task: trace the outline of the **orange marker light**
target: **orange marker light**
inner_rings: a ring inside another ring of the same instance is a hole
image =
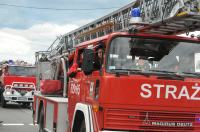
[[[94,103],[92,107],[94,112],[98,112],[99,110],[99,105],[95,104]]]

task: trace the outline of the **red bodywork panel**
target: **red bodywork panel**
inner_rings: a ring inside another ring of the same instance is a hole
[[[175,107],[175,105],[177,110],[180,106],[182,110],[184,105],[185,108],[197,108],[199,103],[198,100],[200,101],[200,89],[198,88],[192,88],[197,86],[199,87],[198,83],[200,80],[194,80],[190,81],[186,80],[185,81],[175,80],[171,80],[157,79],[157,77],[142,77],[138,75],[139,76],[128,77],[124,76],[118,77],[108,77],[104,79],[105,83],[101,94],[104,95],[101,101],[107,104],[116,104],[133,105],[150,106],[154,106],[156,105],[166,107]]]
[[[41,85],[40,83],[41,87],[41,93],[44,94],[52,94],[57,92],[61,90],[61,81],[57,80],[41,80]]]
[[[12,85],[13,82],[31,82],[35,84],[36,86],[36,77],[32,77],[20,76],[4,76],[4,85]]]
[[[171,131],[182,130],[200,130],[200,121],[199,123],[200,107],[199,103],[200,97],[200,85],[198,85],[199,79],[185,79],[185,81],[175,80],[158,79],[157,77],[146,77],[138,75],[134,76],[119,76],[121,77],[111,76],[105,77],[102,83],[101,91],[100,104],[103,108],[104,112],[103,129],[129,130],[139,130],[166,131],[173,130]]]

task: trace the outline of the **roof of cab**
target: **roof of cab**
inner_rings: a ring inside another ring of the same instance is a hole
[[[120,36],[132,36],[143,37],[158,38],[166,39],[179,40],[189,41],[200,42],[200,40],[195,38],[186,37],[173,35],[165,35],[155,34],[151,34],[139,33],[131,34],[127,32],[115,32],[101,37],[99,37],[95,39],[83,42],[75,46],[76,47],[81,47],[79,48],[87,46],[91,44],[95,44],[95,43],[109,39],[113,38],[111,37]]]

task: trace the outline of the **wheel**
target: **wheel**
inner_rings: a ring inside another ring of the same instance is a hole
[[[41,111],[39,119],[39,132],[45,132],[44,127],[44,110],[42,108]]]
[[[1,99],[1,105],[4,109],[5,108],[7,104],[6,103],[5,99],[4,98],[2,94]]]
[[[86,132],[85,119],[83,119],[82,123],[81,121],[80,132]]]

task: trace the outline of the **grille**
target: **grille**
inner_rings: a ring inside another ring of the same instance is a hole
[[[200,113],[179,112],[159,111],[152,111],[132,110],[112,109],[107,109],[105,110],[104,123],[104,128],[107,129],[126,130],[130,130],[159,131],[192,131],[190,130],[200,131]]]

